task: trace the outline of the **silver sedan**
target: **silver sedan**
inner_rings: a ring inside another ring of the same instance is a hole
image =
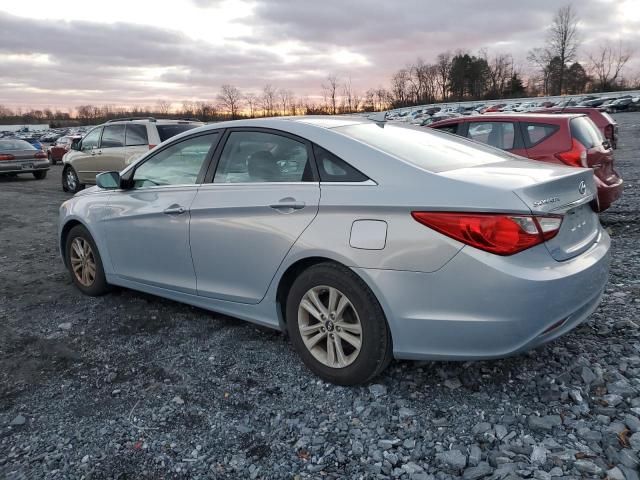
[[[595,187],[591,171],[530,161],[444,133],[357,118],[304,117],[226,122],[194,129],[164,143],[124,170],[98,175],[97,186],[81,192],[61,205],[59,235],[62,258],[79,290],[89,295],[102,295],[113,285],[139,290],[285,331],[308,368],[326,380],[345,385],[366,382],[381,372],[393,358],[460,360],[497,358],[528,350],[564,334],[586,319],[599,303],[608,275],[610,240],[594,213]]]

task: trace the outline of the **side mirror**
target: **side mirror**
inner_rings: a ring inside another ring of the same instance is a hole
[[[70,146],[70,149],[73,150],[80,150],[81,141],[79,139],[77,140],[73,140]]]
[[[120,177],[119,172],[105,172],[97,175],[96,178],[96,182],[97,186],[103,189],[116,189],[120,188]]]

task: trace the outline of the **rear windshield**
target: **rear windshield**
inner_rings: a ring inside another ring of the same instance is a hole
[[[572,137],[579,141],[582,145],[588,149],[601,145],[603,143],[603,139],[595,125],[591,120],[586,117],[580,117],[571,119],[570,126]]]
[[[453,135],[419,127],[401,126],[386,124],[382,127],[372,123],[365,123],[356,125],[335,128],[334,130],[402,160],[406,161],[423,169],[434,172],[470,167],[504,161],[506,157],[497,150],[489,147],[485,147]]]
[[[606,112],[602,112],[602,114],[610,124],[614,124],[616,123],[614,119],[607,113]]]
[[[157,125],[158,135],[159,133],[160,141],[162,142],[176,135],[186,131],[200,126],[199,124],[168,124],[164,125]]]
[[[9,139],[7,140],[0,140],[0,151],[21,150],[38,150],[34,146],[27,142],[23,140],[17,139]]]

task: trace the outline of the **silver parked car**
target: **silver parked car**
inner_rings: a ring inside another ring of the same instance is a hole
[[[98,175],[97,186],[81,192],[61,205],[59,239],[62,256],[78,289],[92,296],[106,293],[110,284],[128,287],[286,331],[306,365],[325,380],[341,384],[364,383],[382,371],[392,359],[486,359],[519,353],[559,337],[586,319],[598,305],[607,279],[610,241],[593,209],[596,189],[591,171],[529,161],[461,138],[429,130],[355,118],[304,117],[227,122],[202,127],[174,137],[123,170]]]
[[[13,138],[4,138],[0,140],[0,175],[5,174],[14,175],[26,173],[32,174],[36,179],[40,180],[45,178],[50,167],[50,164],[45,153],[24,140]]]

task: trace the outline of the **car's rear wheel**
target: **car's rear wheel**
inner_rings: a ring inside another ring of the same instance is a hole
[[[72,166],[67,165],[63,170],[62,177],[62,187],[65,192],[70,192],[75,193],[83,189],[84,189],[84,185],[80,183],[77,174]]]
[[[342,385],[353,385],[367,382],[386,368],[392,357],[391,338],[383,311],[373,293],[357,275],[345,267],[330,263],[323,263],[311,267],[305,271],[294,281],[287,299],[287,328],[294,346],[308,368],[327,381]]]
[[[100,255],[93,239],[85,227],[81,225],[77,225],[70,230],[66,239],[65,246],[65,255],[67,266],[72,278],[72,280],[79,290],[88,295],[95,296],[103,295],[109,291],[109,286],[107,283]]]
[[[34,171],[33,174],[34,178],[40,180],[46,178],[47,174],[47,170],[43,170],[39,171]]]

